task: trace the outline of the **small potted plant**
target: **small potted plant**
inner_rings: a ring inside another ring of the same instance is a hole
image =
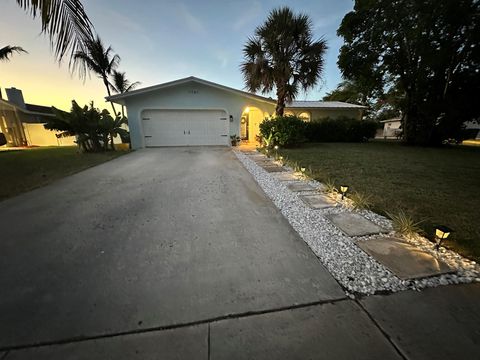
[[[237,146],[241,139],[240,138],[238,135],[235,134],[230,136],[231,141],[231,145],[233,146]]]

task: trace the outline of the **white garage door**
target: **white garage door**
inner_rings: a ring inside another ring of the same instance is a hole
[[[217,110],[150,110],[142,112],[142,120],[146,147],[161,146],[182,146],[205,145],[228,145],[229,135],[229,124],[228,117],[225,111]]]

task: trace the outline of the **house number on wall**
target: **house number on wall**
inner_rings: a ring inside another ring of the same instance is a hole
[[[198,94],[198,90],[189,90],[189,93],[192,94]]]

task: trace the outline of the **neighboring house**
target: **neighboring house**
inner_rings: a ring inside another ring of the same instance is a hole
[[[384,124],[383,133],[381,137],[388,138],[400,138],[402,130],[401,129],[401,118],[398,117],[390,119],[381,121],[380,122]],[[480,140],[480,123],[475,122],[471,121],[464,122],[465,129],[468,130],[469,140]]]
[[[470,135],[468,140],[480,140],[480,119],[477,120],[479,121],[469,121],[464,123],[466,131],[467,129],[468,131],[468,135]]]
[[[25,103],[22,91],[15,88],[6,89],[7,100],[3,98],[0,90],[0,132],[5,135],[7,142],[5,146],[9,147],[32,146],[43,146],[74,145],[74,137],[61,137],[58,132],[53,132],[45,129],[43,125],[49,117],[54,117],[51,107],[44,106]]]
[[[265,118],[274,115],[276,100],[221,85],[194,77],[189,77],[178,80],[107,97],[107,100],[126,106],[128,114],[131,143],[134,149],[146,147],[161,146],[216,145],[229,145],[230,135],[239,135],[244,141],[255,142],[259,131],[259,125]],[[298,115],[308,121],[326,117],[338,118],[344,116],[361,119],[365,107],[341,102],[303,101],[296,101],[287,105],[285,113]]]
[[[397,118],[393,118],[381,121],[379,122],[384,124],[383,133],[382,137],[387,138],[399,138],[401,135],[402,130],[401,129],[401,119],[402,118],[398,117]]]

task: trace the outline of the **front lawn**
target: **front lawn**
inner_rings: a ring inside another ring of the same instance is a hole
[[[97,153],[79,154],[76,147],[42,147],[25,150],[11,151],[0,151],[0,201],[4,199],[38,187],[43,186],[55,180],[80,171],[107,161],[126,153],[122,151],[102,153]]]
[[[369,143],[332,143],[310,144],[298,149],[282,149],[281,154],[290,160],[295,161],[303,167],[312,169],[313,177],[320,181],[333,180],[338,185],[345,183],[358,192],[372,195],[373,211],[385,214],[385,212],[395,213],[400,209],[411,215],[418,221],[424,221],[421,226],[431,240],[434,224],[444,224],[455,230],[445,245],[474,260],[480,260],[480,224],[478,213],[480,206],[480,149],[471,147],[441,148],[408,147],[397,143],[377,142]]]

